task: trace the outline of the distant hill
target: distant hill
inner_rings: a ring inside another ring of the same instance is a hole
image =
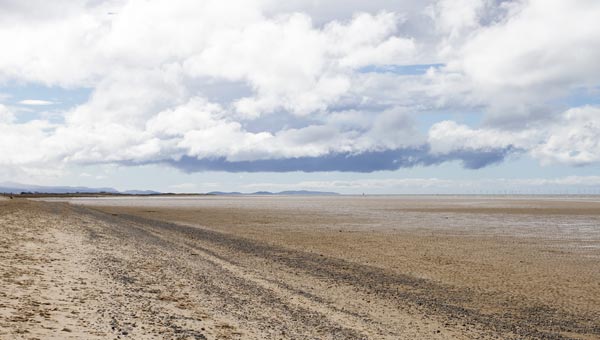
[[[113,188],[106,187],[100,188],[94,188],[78,186],[46,186],[32,185],[10,182],[0,183],[0,193],[13,194],[19,194],[23,193],[32,194],[113,194],[136,195],[158,195],[163,193],[150,190],[133,190],[119,191]],[[206,194],[211,195],[283,195],[290,195],[323,196],[339,195],[339,193],[333,192],[314,191],[302,190],[290,190],[278,192],[260,191],[250,193],[213,191]]]
[[[324,196],[339,195],[339,193],[333,192],[312,191],[302,190],[298,190],[296,191],[283,191],[279,192],[259,191],[251,193],[231,192],[227,192],[215,191],[207,193],[210,195],[303,195],[312,196],[319,195]]]
[[[211,195],[244,195],[243,193],[239,192],[225,192],[217,191],[213,191],[206,194]]]
[[[10,182],[0,183],[0,193],[5,193],[16,194],[25,193],[64,194],[82,193],[89,194],[99,193],[120,194],[143,195],[153,194],[159,194],[159,192],[146,190],[131,190],[120,192],[116,189],[107,187],[95,188],[76,186],[46,186],[32,185]]]
[[[135,195],[154,195],[161,194],[161,192],[154,191],[150,190],[127,190],[127,191],[120,192],[124,194]]]

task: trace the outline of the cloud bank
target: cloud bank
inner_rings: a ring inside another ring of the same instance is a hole
[[[70,90],[91,89],[88,99],[58,112],[60,119],[50,119],[42,113],[31,119],[18,119],[25,109],[50,107],[61,98],[24,99],[14,104],[0,103],[0,165],[8,172],[43,172],[73,164],[166,164],[187,171],[341,171],[368,172],[457,161],[473,170],[526,154],[544,164],[590,165],[600,162],[600,108],[588,99],[597,96],[600,83],[600,25],[600,2],[580,0],[574,1],[545,0],[515,1],[468,0],[343,2],[285,2],[251,0],[237,1],[88,1],[24,2],[0,0],[0,46],[0,83],[5,93],[12,87],[43,86]],[[458,120],[444,112],[469,112],[480,117],[481,124]]]

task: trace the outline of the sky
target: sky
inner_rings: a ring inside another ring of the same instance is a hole
[[[403,0],[296,0],[286,1],[264,0],[55,0],[0,0],[0,182],[158,190],[168,192],[319,190],[347,193],[600,193],[600,2],[593,0]]]

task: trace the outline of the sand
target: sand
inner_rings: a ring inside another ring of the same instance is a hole
[[[63,202],[0,201],[1,255],[0,338],[120,338],[237,339],[397,339],[563,338],[600,339],[600,204],[598,198],[574,198],[368,197],[309,198],[289,197],[214,197],[173,199],[82,199]]]

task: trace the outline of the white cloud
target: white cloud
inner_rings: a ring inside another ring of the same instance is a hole
[[[516,132],[497,129],[487,128],[473,129],[466,125],[458,124],[453,121],[443,121],[435,124],[430,128],[428,140],[431,150],[435,154],[448,154],[453,152],[466,150],[485,151],[497,149],[502,149],[510,147],[525,149],[530,147],[540,139],[540,131],[530,130]]]
[[[491,1],[483,0],[440,0],[425,8],[425,13],[432,18],[437,32],[442,37],[438,46],[439,52],[442,57],[451,57],[457,47],[475,31],[481,27],[481,21],[484,11]]]
[[[15,120],[15,116],[13,112],[7,107],[1,104],[0,105],[0,124],[7,124],[11,123]]]
[[[52,133],[54,126],[48,122],[37,120],[30,121],[26,123],[16,123],[16,115],[7,107],[0,103],[0,177],[8,178],[15,181],[36,181],[42,178],[50,178],[58,176],[62,171],[63,165],[52,162],[53,152],[44,148],[44,140]]]
[[[513,2],[506,6],[509,13],[499,21],[472,31],[464,43],[457,47],[455,57],[448,61],[448,72],[457,72],[462,75],[461,81],[468,83],[471,87],[472,96],[488,107],[488,114],[491,119],[498,122],[507,121],[511,122],[528,120],[540,114],[534,109],[538,106],[545,106],[543,115],[548,120],[556,112],[547,107],[549,103],[570,95],[573,90],[596,87],[600,78],[600,67],[596,61],[600,58],[600,31],[597,19],[600,15],[600,3],[591,1],[530,0],[530,1]]]
[[[434,124],[429,131],[429,143],[434,154],[448,154],[459,151],[470,150],[481,152],[499,149],[513,148],[528,152],[543,164],[554,164],[558,163],[577,166],[586,165],[600,162],[600,107],[585,106],[564,111],[552,124],[528,128],[518,131],[487,128],[474,129],[451,121],[445,121]]]
[[[369,64],[410,62],[414,54],[415,46],[411,39],[394,36],[399,18],[391,13],[382,13],[375,16],[367,14],[356,15],[349,23],[331,22],[322,29],[315,29],[309,16],[296,13],[249,24],[245,27],[221,32],[208,42],[204,49],[185,61],[185,70],[196,76],[208,76],[236,81],[243,80],[248,82],[256,92],[255,96],[240,99],[234,106],[239,112],[254,118],[281,108],[299,115],[306,115],[312,112],[325,110],[328,106],[350,89],[351,83],[350,74],[355,69]]]
[[[25,100],[23,100],[19,101],[19,104],[33,106],[43,106],[56,104],[54,102],[45,100],[27,99]]]
[[[600,14],[600,5],[592,1],[538,0],[503,2],[476,0],[421,2],[331,2],[327,8],[320,2],[229,1],[126,1],[58,2],[51,7],[41,0],[30,4],[8,1],[0,16],[0,81],[75,88],[88,87],[94,89],[88,101],[64,112],[64,124],[40,120],[17,124],[14,113],[0,105],[0,165],[17,167],[77,163],[136,163],[176,161],[184,157],[250,161],[365,153],[428,146],[433,157],[464,151],[485,152],[502,149],[522,150],[543,162],[582,165],[600,162],[599,148],[598,108],[587,106],[566,110],[563,99],[577,90],[597,87],[600,79],[600,31],[596,22]],[[441,111],[482,111],[488,119],[479,128],[445,118],[419,131],[419,114]],[[447,64],[429,69],[424,76],[362,71],[367,66],[408,65],[426,61]],[[49,101],[26,99],[20,105],[51,105]],[[215,84],[224,87],[209,96],[204,89]],[[414,23],[431,19],[431,28]],[[228,91],[228,86],[244,87],[245,91]]]
[[[463,47],[462,64],[468,76],[478,85],[488,87],[512,87],[522,89],[541,86],[558,87],[596,85],[600,72],[600,68],[595,61],[600,57],[600,33],[596,19],[600,13],[600,3],[592,1],[578,1],[568,2],[557,0],[533,0],[522,3],[519,8],[514,10],[516,13],[504,22],[481,29]]]
[[[359,14],[347,23],[332,22],[320,29],[313,27],[309,17],[299,13],[265,18],[254,3],[246,2],[230,20],[214,20],[225,8],[215,1],[200,5],[194,2],[169,7],[165,12],[162,1],[151,5],[133,0],[120,9],[113,23],[90,15],[90,20],[97,22],[89,39],[97,39],[97,43],[89,51],[78,45],[77,52],[90,54],[81,58],[91,63],[80,71],[90,73],[79,81],[83,84],[94,81],[95,89],[89,101],[65,114],[66,124],[59,127],[44,143],[52,148],[51,157],[70,162],[139,162],[180,158],[183,154],[200,158],[224,157],[231,161],[292,157],[319,156],[334,152],[358,152],[391,144],[386,140],[380,140],[381,146],[373,145],[370,137],[354,142],[357,132],[344,132],[317,122],[301,128],[284,129],[275,133],[246,131],[238,117],[255,118],[277,109],[283,109],[300,116],[323,111],[349,89],[353,70],[367,64],[407,61],[415,50],[412,40],[395,36],[398,17],[391,13]],[[230,81],[246,81],[255,91],[254,96],[242,98],[225,107],[194,96],[194,87],[187,84],[208,78]],[[168,21],[176,17],[178,22],[145,30],[150,22]],[[36,74],[44,77],[46,82],[71,83],[73,78],[56,79],[46,74]],[[79,37],[64,36],[59,38],[75,40],[74,44],[80,44]],[[201,18],[209,18],[215,25],[204,22]],[[44,56],[51,63],[53,55]]]
[[[533,156],[541,160],[542,164],[560,163],[579,166],[600,162],[600,108],[587,106],[569,110],[554,124],[550,127],[547,139],[533,148],[532,152]]]

